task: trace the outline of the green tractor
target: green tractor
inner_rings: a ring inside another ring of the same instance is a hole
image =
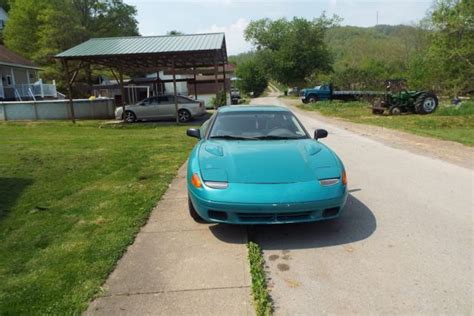
[[[398,115],[405,113],[429,114],[434,112],[438,105],[438,98],[433,92],[427,91],[408,91],[407,88],[406,80],[402,79],[385,80],[387,91],[382,97],[376,99],[373,104],[372,111],[373,114],[382,114],[387,113],[390,115]]]

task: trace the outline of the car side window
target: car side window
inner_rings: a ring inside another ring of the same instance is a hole
[[[150,99],[146,99],[142,100],[142,101],[138,103],[138,105],[143,106],[144,106],[148,105],[150,101],[148,100]]]
[[[164,95],[166,96],[159,96],[157,97],[159,102],[159,104],[170,104],[174,103],[174,97],[172,96],[168,96]]]
[[[176,97],[178,98],[178,103],[192,103],[196,101],[192,100],[191,100],[187,98],[180,96]]]

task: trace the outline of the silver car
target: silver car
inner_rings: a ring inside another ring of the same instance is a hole
[[[125,105],[125,114],[122,107],[118,107],[115,112],[115,118],[118,120],[123,120],[129,123],[139,120],[153,120],[171,118],[175,118],[176,116],[174,95],[161,95],[159,96],[149,97],[133,105]],[[182,96],[177,96],[178,102],[178,117],[180,122],[187,122],[194,118],[205,114],[206,110],[202,101],[198,101]]]

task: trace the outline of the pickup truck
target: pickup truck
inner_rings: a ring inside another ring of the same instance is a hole
[[[382,94],[380,92],[374,91],[345,90],[337,91],[333,90],[332,84],[325,84],[311,88],[307,88],[300,90],[300,98],[303,103],[309,103],[316,102],[322,100],[335,100],[354,101],[363,96],[376,95]]]

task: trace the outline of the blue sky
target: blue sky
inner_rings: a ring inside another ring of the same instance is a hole
[[[251,49],[251,46],[243,39],[243,31],[249,22],[256,19],[265,18],[275,19],[283,17],[291,18],[295,16],[311,19],[318,16],[324,11],[329,15],[336,14],[343,19],[342,25],[371,26],[376,25],[376,16],[378,10],[379,24],[410,24],[415,23],[424,17],[432,5],[433,0],[382,0],[378,1],[356,0],[267,0],[177,0],[125,0],[126,3],[136,6],[138,12],[139,30],[142,35],[162,35],[171,30],[178,30],[186,33],[225,32],[228,51],[229,55],[240,53]]]

